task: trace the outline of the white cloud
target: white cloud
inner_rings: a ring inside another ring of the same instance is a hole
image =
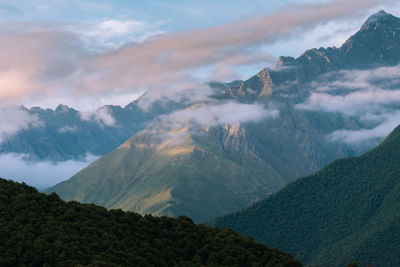
[[[88,121],[92,120],[103,126],[107,126],[112,127],[110,126],[115,126],[116,122],[115,118],[113,117],[111,113],[111,109],[105,106],[103,106],[94,111],[85,111],[79,112],[80,118],[84,121]]]
[[[327,112],[337,112],[352,116],[361,115],[367,112],[379,112],[382,108],[383,105],[394,104],[400,104],[400,90],[384,90],[368,89],[366,90],[353,92],[346,95],[332,95],[325,93],[321,93],[313,92],[305,103],[298,104],[296,107],[303,110],[321,110]]]
[[[161,22],[153,23],[149,23],[145,21],[137,20],[120,20],[112,19],[110,20],[106,20],[99,22],[87,22],[67,25],[61,28],[61,29],[78,35],[89,50],[98,53],[117,49],[129,43],[139,43],[144,41],[148,38],[165,32],[156,29],[163,23]]]
[[[368,70],[362,70],[342,71],[330,73],[322,76],[319,81],[311,83],[311,92],[309,97],[302,103],[297,104],[296,108],[303,110],[309,110],[341,113],[350,116],[358,116],[377,113],[386,112],[389,106],[395,104],[400,104],[400,88],[396,87],[400,85],[399,81],[400,77],[400,65],[392,67],[384,67]],[[397,80],[397,85],[393,82]]]
[[[279,110],[274,108],[265,109],[261,104],[245,104],[233,102],[228,102],[223,104],[196,104],[187,109],[176,111],[168,115],[161,117],[161,120],[165,122],[172,128],[182,128],[192,123],[204,126],[230,125],[234,125],[238,123],[255,122],[268,118],[277,118],[279,115]]]
[[[301,110],[334,113],[338,113],[348,117],[357,118],[361,124],[361,129],[342,129],[332,132],[327,136],[328,140],[337,141],[354,144],[370,140],[374,140],[381,139],[390,133],[400,122],[400,65],[391,67],[383,67],[367,70],[348,70],[329,73],[324,75],[316,82],[310,83],[311,92],[308,98],[302,103],[297,104],[295,107]]]
[[[118,20],[107,20],[102,22],[98,25],[98,29],[102,32],[98,33],[95,33],[96,36],[97,34],[104,35],[110,35],[112,36],[117,35],[122,35],[129,34],[133,32],[135,32],[142,31],[145,27],[146,23],[142,21],[128,20],[124,21]]]
[[[58,129],[59,134],[60,133],[73,132],[74,132],[78,129],[77,126],[65,126]]]
[[[8,138],[14,135],[20,131],[26,129],[30,127],[35,127],[42,126],[44,122],[41,122],[36,114],[32,115],[27,112],[21,108],[17,107],[4,107],[0,109],[0,143],[4,142]]]
[[[24,160],[29,156],[22,154],[0,154],[0,177],[13,180],[19,182],[25,182],[25,183],[36,187],[41,190],[45,189],[71,177],[80,170],[87,166],[99,157],[92,155],[88,155],[81,161],[77,161],[69,160],[67,161],[54,163],[46,161],[32,162]]]
[[[328,140],[334,141],[338,141],[350,144],[355,144],[370,140],[377,139],[381,139],[385,137],[399,125],[400,125],[400,111],[390,116],[389,116],[381,123],[377,126],[370,129],[350,130],[339,130],[335,131],[328,135]]]

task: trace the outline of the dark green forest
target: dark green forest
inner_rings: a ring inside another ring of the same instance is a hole
[[[0,266],[70,266],[85,265],[108,266],[283,266],[301,267],[301,263],[289,255],[275,249],[270,249],[265,245],[254,242],[251,238],[240,236],[230,229],[220,230],[216,228],[194,224],[190,218],[183,216],[178,218],[156,217],[148,215],[142,216],[135,213],[118,210],[110,210],[91,204],[81,204],[77,202],[64,202],[55,194],[46,195],[27,185],[0,179]]]
[[[256,240],[273,246],[290,253],[304,263],[322,266],[344,266],[351,261],[357,262],[362,266],[370,265],[375,266],[400,266],[400,127],[397,127],[378,147],[359,157],[337,160],[315,174],[298,180],[288,185],[284,189],[244,210],[235,213],[215,220],[211,224],[220,227],[231,227],[240,234],[252,236]]]

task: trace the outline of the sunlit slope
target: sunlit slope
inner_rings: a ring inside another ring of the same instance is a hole
[[[283,186],[285,182],[271,167],[250,150],[245,147],[237,147],[237,150],[245,164],[239,162],[232,157],[234,153],[227,154],[220,142],[208,129],[200,128],[190,130],[182,129],[165,131],[160,129],[154,132],[144,131],[128,140],[116,150],[106,155],[74,176],[69,180],[55,186],[48,191],[56,191],[64,200],[76,200],[84,202],[92,202],[110,208],[119,208],[138,212],[143,214],[148,213],[163,215],[177,216],[185,214],[199,221],[230,212],[248,205],[253,201],[264,197],[269,193]],[[241,127],[238,125],[231,127],[226,126],[226,132],[231,134],[232,140],[240,138]]]

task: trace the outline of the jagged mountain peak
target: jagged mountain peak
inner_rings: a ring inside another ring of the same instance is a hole
[[[66,112],[70,110],[74,110],[68,106],[63,104],[59,104],[56,108],[55,111],[58,112]]]
[[[292,64],[295,60],[295,58],[291,56],[279,56],[279,57],[275,66],[275,70],[276,69],[282,66],[288,66]]]
[[[274,68],[266,68],[247,80],[232,84],[226,84],[218,87],[221,89],[220,98],[234,98],[244,101],[252,101],[265,98],[273,94],[281,85],[285,86],[289,83],[298,82],[302,83],[311,81],[320,75],[332,71],[336,71],[342,69],[363,69],[385,65],[395,65],[400,63],[400,18],[396,17],[381,10],[367,19],[358,32],[352,36],[339,48],[334,47],[322,48],[313,48],[306,51],[296,58],[288,56],[280,56]]]
[[[400,19],[383,11],[381,11],[371,16],[370,16],[362,26],[359,31],[352,36],[344,43],[340,49],[341,57],[344,64],[349,68],[360,68],[362,69],[375,66],[384,65],[397,65],[400,61]]]
[[[367,19],[363,25],[362,24],[361,30],[365,30],[368,29],[372,26],[383,25],[394,22],[399,21],[399,18],[387,13],[383,10],[380,10],[380,11],[372,15]]]

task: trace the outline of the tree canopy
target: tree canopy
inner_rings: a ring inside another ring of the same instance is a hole
[[[54,193],[48,195],[38,192],[35,188],[22,184],[0,179],[0,266],[45,266],[50,265],[64,266],[87,265],[110,266],[124,265],[155,266],[287,266],[301,267],[301,263],[289,255],[275,249],[270,249],[265,245],[254,242],[251,238],[240,236],[230,229],[221,230],[203,225],[196,225],[190,218],[183,216],[178,218],[156,217],[149,215],[142,216],[135,213],[118,210],[110,210],[91,204],[81,204],[77,202],[64,202]]]

